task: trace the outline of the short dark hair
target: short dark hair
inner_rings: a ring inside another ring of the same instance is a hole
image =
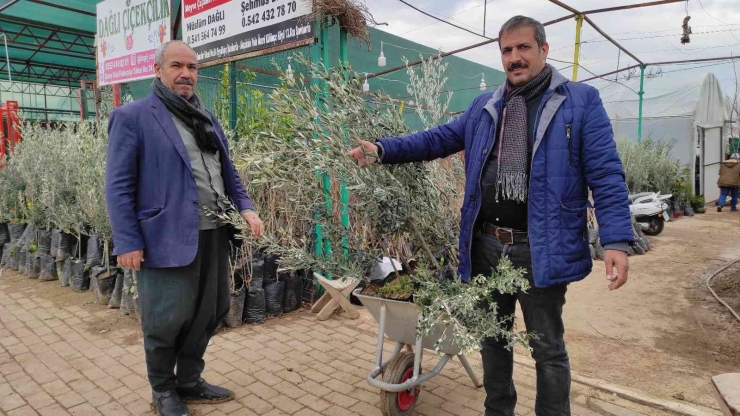
[[[538,21],[529,17],[517,15],[505,22],[499,33],[499,39],[505,34],[509,33],[515,29],[522,26],[529,26],[534,30],[535,38],[539,48],[542,48],[543,44],[546,43],[546,35],[544,26]]]

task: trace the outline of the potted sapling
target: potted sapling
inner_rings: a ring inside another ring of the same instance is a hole
[[[276,116],[292,114],[294,126],[292,134],[285,136],[265,134],[257,147],[249,154],[241,155],[237,163],[243,167],[245,180],[252,185],[267,183],[283,197],[279,214],[273,220],[280,224],[276,233],[271,226],[260,244],[279,258],[280,267],[291,270],[313,270],[336,279],[364,279],[382,257],[397,258],[402,265],[381,286],[369,281],[365,288],[372,296],[398,299],[414,304],[422,318],[419,330],[428,334],[440,325],[449,329],[434,340],[439,348],[448,341],[465,354],[479,348],[483,338],[496,333],[514,342],[524,342],[529,335],[506,329],[505,323],[512,318],[497,316],[495,303],[488,308],[476,307],[494,288],[509,293],[527,288],[527,280],[504,259],[498,272],[490,276],[474,276],[469,283],[462,283],[453,271],[457,255],[454,232],[450,234],[444,206],[460,196],[442,191],[438,171],[423,163],[365,169],[358,167],[347,155],[358,138],[367,140],[404,134],[408,129],[393,103],[382,97],[368,103],[362,95],[358,76],[337,71],[327,71],[298,56],[296,60],[311,71],[310,77],[323,80],[332,100],[315,100],[318,87],[302,85],[302,77],[297,77],[274,92],[271,96]],[[246,233],[250,230],[237,213],[221,218]],[[284,216],[294,220],[292,228],[282,228]],[[348,201],[342,198],[343,189],[349,193]],[[305,233],[307,227],[313,227],[313,233]]]

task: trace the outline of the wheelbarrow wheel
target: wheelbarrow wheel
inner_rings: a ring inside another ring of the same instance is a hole
[[[420,386],[418,386],[398,393],[383,391],[380,394],[380,409],[383,416],[407,416],[412,414],[417,403],[421,390]],[[410,352],[405,351],[400,353],[387,365],[383,375],[383,381],[392,384],[400,384],[412,378],[414,367],[414,354]]]

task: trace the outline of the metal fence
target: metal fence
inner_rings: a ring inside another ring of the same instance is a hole
[[[251,94],[245,94],[247,90],[259,90],[267,94],[279,86],[281,82],[281,78],[288,66],[289,61],[296,76],[307,73],[307,68],[302,67],[296,59],[288,60],[300,53],[310,57],[311,49],[310,45],[294,49],[245,59],[226,64],[222,64],[206,67],[199,70],[196,91],[205,106],[219,114],[229,113],[220,109],[240,104],[240,97],[249,100]],[[121,94],[123,103],[144,98],[151,92],[152,79],[121,84]],[[221,119],[221,123],[225,126],[229,125],[229,120]],[[231,78],[229,73],[232,69],[234,72]]]
[[[250,105],[252,94],[245,94],[249,90],[259,90],[267,95],[280,85],[281,79],[290,63],[295,77],[308,77],[308,68],[304,67],[296,58],[300,54],[310,57],[312,46],[308,45],[294,49],[245,59],[230,63],[206,67],[199,70],[196,92],[206,107],[215,111],[224,127],[230,126],[228,117],[222,117],[229,111],[218,111],[233,105]],[[121,84],[122,103],[125,103],[144,98],[151,92],[152,79]],[[416,113],[417,108],[407,102],[401,109],[410,130],[422,130],[424,127]],[[395,86],[394,82],[377,80],[372,82],[382,85],[377,92],[384,93],[387,86]],[[380,102],[368,94],[367,101],[382,105],[390,105],[384,101]],[[234,79],[230,81],[229,74],[230,69],[234,69]],[[335,66],[340,64],[331,60],[330,65]]]

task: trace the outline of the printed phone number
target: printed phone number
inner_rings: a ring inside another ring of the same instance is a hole
[[[242,16],[242,27],[248,27],[254,24],[258,24],[261,22],[267,22],[276,18],[277,18],[297,12],[297,6],[296,1],[291,1],[284,5],[280,5],[270,9],[268,9],[261,13],[255,13],[248,16]]]
[[[198,33],[192,35],[188,35],[186,42],[189,44],[195,43],[207,40],[212,36],[215,37],[224,35],[226,31],[226,25],[222,25],[216,28],[207,29]]]

